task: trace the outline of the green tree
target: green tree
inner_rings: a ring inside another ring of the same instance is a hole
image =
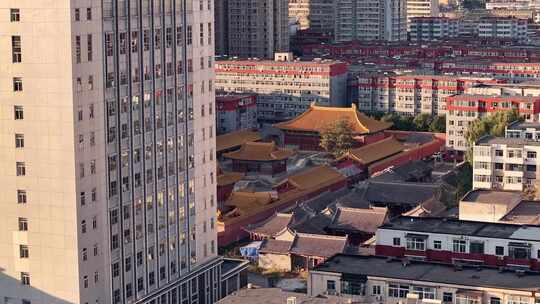
[[[429,126],[429,130],[430,132],[445,133],[446,131],[446,116],[444,115],[437,115],[432,121]]]
[[[414,118],[409,116],[403,116],[396,113],[388,113],[384,115],[383,115],[381,119],[381,121],[392,122],[393,126],[392,125],[392,129],[396,130],[409,131],[413,131],[416,129],[414,124],[413,121]]]
[[[416,131],[428,131],[431,123],[433,119],[431,115],[426,113],[421,113],[414,117],[413,122]]]
[[[332,123],[321,133],[320,146],[326,151],[332,154],[336,158],[337,158],[343,155],[352,148],[355,141],[352,132],[353,126],[346,120],[342,119],[343,120],[338,120]]]
[[[466,154],[466,158],[470,163],[472,160],[472,148],[477,140],[484,135],[491,135],[497,137],[504,136],[506,126],[511,122],[522,119],[516,109],[507,111],[499,112],[485,116],[470,123],[465,133],[465,138],[467,141],[469,148]]]

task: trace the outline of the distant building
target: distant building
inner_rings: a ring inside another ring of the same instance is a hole
[[[438,17],[439,13],[439,0],[406,0],[407,12],[407,16],[410,27],[410,22],[412,18],[419,17]]]
[[[334,34],[336,6],[335,7],[336,0],[289,0],[289,17],[298,21],[300,30],[308,30],[311,32],[317,33]]]
[[[481,83],[494,83],[498,82],[490,78],[458,76],[427,75],[417,74],[406,74],[400,75],[388,73],[376,73],[374,74],[360,74],[358,77],[358,106],[361,111],[370,112],[396,113],[408,116],[414,116],[421,113],[426,113],[432,115],[439,115],[446,114],[447,110],[445,98],[455,94],[461,94],[468,88]]]
[[[335,31],[335,41],[340,42],[358,40],[371,40],[402,41],[407,40],[407,7],[406,0],[336,0]]]
[[[249,58],[253,57],[262,58],[272,58],[274,52],[285,51],[289,51],[289,33],[288,0],[220,0],[216,2],[214,10],[216,22],[216,55],[244,58]]]
[[[346,299],[352,303],[379,303],[383,304],[406,303],[458,303],[462,304],[485,303],[529,304],[538,303],[539,299],[537,291],[540,287],[540,275],[536,272],[528,272],[518,268],[505,270],[479,266],[457,266],[421,261],[417,259],[390,259],[385,257],[339,254],[312,269],[308,275],[308,295],[319,298],[326,296],[329,303],[340,303],[334,297]],[[467,248],[468,240],[460,240],[452,236],[447,236],[455,240],[456,245],[433,250],[433,254],[445,254],[452,250],[459,251]],[[421,240],[443,246],[447,246],[446,242],[436,239],[422,239],[423,235],[414,235],[411,231],[408,238]],[[410,247],[421,246],[422,242],[409,241]],[[482,246],[471,240],[473,250],[477,250]],[[406,239],[402,237],[396,237],[396,241]],[[412,253],[420,250],[413,249]]]
[[[505,134],[505,138],[519,138],[534,141],[540,141],[540,123],[536,122],[525,122],[517,121],[510,124],[506,127]]]
[[[415,42],[425,42],[443,40],[457,38],[460,32],[460,23],[459,19],[443,17],[413,17],[409,19],[409,40]]]
[[[511,17],[483,17],[477,23],[477,34],[479,38],[484,38],[507,39],[523,43],[528,42],[528,31],[527,27],[528,23],[527,19],[522,19]]]
[[[215,85],[217,90],[233,93],[257,93],[257,104],[258,118],[260,122],[276,122],[293,118],[306,110],[314,102],[322,106],[346,106],[347,64],[342,62],[330,60],[294,61],[291,53],[277,53],[275,61],[265,60],[229,60],[217,61],[215,65],[216,75]]]
[[[257,119],[256,94],[216,94],[216,118],[217,122],[216,127],[218,134],[222,134],[240,130],[253,129],[257,127]]]
[[[318,151],[322,149],[320,146],[320,134],[334,122],[340,120],[346,120],[353,129],[351,130],[357,142],[357,146],[378,141],[384,138],[385,136],[383,131],[391,127],[391,123],[379,121],[375,119],[371,118],[357,110],[354,104],[350,108],[324,107],[312,105],[303,113],[294,119],[273,125],[284,132],[284,144],[298,147],[301,150],[305,150]]]
[[[540,113],[540,97],[527,96],[495,95],[471,94],[449,96],[446,100],[447,105],[446,126],[446,146],[459,151],[466,151],[469,146],[465,138],[468,125],[477,119],[495,112],[504,111],[515,109],[524,117],[526,121],[538,122]]]

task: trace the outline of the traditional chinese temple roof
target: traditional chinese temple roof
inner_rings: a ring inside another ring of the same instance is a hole
[[[285,160],[296,153],[293,150],[289,149],[278,148],[274,142],[266,143],[268,142],[244,142],[239,150],[223,154],[224,157],[236,160],[257,161],[274,161]]]
[[[320,133],[323,131],[336,121],[345,120],[349,122],[353,129],[353,134],[360,135],[374,133],[385,130],[391,127],[391,123],[379,121],[369,117],[358,111],[354,104],[349,108],[329,107],[315,106],[313,103],[308,110],[295,118],[289,121],[278,123],[273,126],[283,130],[297,131],[314,132]]]
[[[381,140],[377,142],[354,149],[351,150],[341,158],[349,157],[360,162],[364,164],[370,164],[377,161],[385,158],[399,153],[405,150],[405,146],[399,141],[393,137],[388,137],[388,138]]]
[[[241,130],[217,136],[216,139],[216,152],[220,152],[238,147],[247,142],[249,142],[261,140],[261,136],[259,132],[257,132],[246,130]]]

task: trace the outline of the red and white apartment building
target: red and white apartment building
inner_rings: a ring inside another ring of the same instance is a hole
[[[222,134],[242,130],[252,129],[257,127],[257,119],[256,94],[222,94],[220,95],[216,95],[216,117],[217,123],[216,125],[218,134]]]
[[[470,88],[466,90],[464,94],[451,96],[446,98],[447,111],[446,122],[446,147],[459,151],[466,151],[469,146],[465,138],[465,133],[469,124],[475,120],[491,113],[516,109],[525,119],[525,121],[538,122],[540,117],[540,85],[526,84],[488,84]]]
[[[253,59],[249,60],[229,60],[217,61],[215,65],[216,77],[215,84],[216,90],[234,93],[257,93],[257,109],[260,122],[277,122],[291,119],[307,110],[312,103],[323,106],[345,106],[347,91],[347,64],[340,61],[316,59],[312,61],[301,61],[293,59],[292,53],[276,53],[274,61]]]
[[[446,114],[447,109],[446,105],[445,98],[452,95],[463,93],[466,89],[479,84],[502,82],[490,78],[432,75],[407,74],[401,75],[389,73],[378,73],[376,74],[366,74],[358,76],[358,107],[361,111],[370,112],[395,112],[404,115],[413,116],[422,113],[426,113],[432,115],[439,115]]]
[[[540,60],[537,59],[529,61],[522,58],[511,59],[503,57],[495,58],[492,57],[484,59],[478,59],[472,60],[468,58],[449,59],[436,63],[434,69],[438,72],[443,74],[447,73],[450,74],[467,75],[479,77],[492,77],[498,79],[503,79],[509,82],[517,82],[529,80],[538,80],[540,77]]]
[[[407,257],[420,260],[458,264],[473,264],[504,267],[517,267],[527,269],[540,270],[540,226],[534,225],[525,226],[512,224],[474,221],[468,221],[450,218],[424,217],[415,217],[401,216],[382,226],[376,231],[376,254],[391,257]]]

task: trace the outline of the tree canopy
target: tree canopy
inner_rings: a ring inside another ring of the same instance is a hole
[[[340,157],[353,147],[354,143],[354,139],[352,131],[353,128],[350,123],[346,120],[337,120],[329,125],[321,134],[320,145],[324,150],[332,154],[336,158]]]
[[[467,151],[467,158],[470,162],[472,159],[472,148],[477,140],[484,135],[490,135],[498,137],[504,136],[506,126],[511,122],[522,119],[516,109],[513,110],[498,112],[477,119],[469,124],[465,133],[465,138],[467,141],[469,147],[469,151]]]
[[[422,113],[415,116],[414,117],[401,115],[397,113],[389,113],[383,114],[377,113],[372,115],[372,117],[388,122],[394,123],[392,129],[404,131],[416,131],[433,132],[444,133],[446,129],[446,119],[445,115],[432,116],[431,114],[426,113]]]

